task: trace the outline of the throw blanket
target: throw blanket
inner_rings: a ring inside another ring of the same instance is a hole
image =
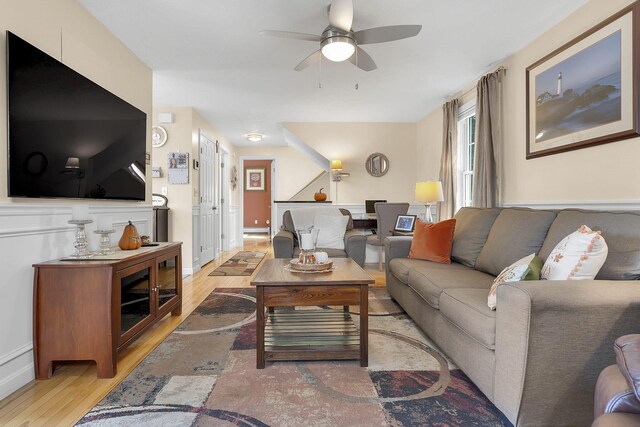
[[[290,211],[295,230],[302,229],[308,229],[314,225],[314,219],[317,214],[331,216],[342,215],[338,207],[306,207],[308,208],[291,209]]]

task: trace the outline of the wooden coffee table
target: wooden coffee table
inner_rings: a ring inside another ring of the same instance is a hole
[[[355,261],[348,259],[333,259],[335,270],[324,273],[300,273],[284,270],[290,259],[271,259],[265,260],[260,270],[251,282],[251,286],[256,286],[257,296],[256,347],[258,369],[265,368],[265,361],[300,360],[360,360],[360,365],[364,367],[368,366],[368,285],[374,282]],[[297,307],[299,306],[343,306],[343,310],[328,309],[282,310],[275,311],[274,307]],[[360,305],[360,327],[359,332],[348,312],[350,305]]]

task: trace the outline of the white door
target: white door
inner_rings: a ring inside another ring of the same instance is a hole
[[[214,180],[215,150],[215,144],[200,132],[200,235],[201,265],[204,265],[213,260],[215,255],[215,247],[214,243],[215,229],[215,186]]]

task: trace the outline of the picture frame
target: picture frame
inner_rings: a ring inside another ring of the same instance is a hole
[[[399,214],[397,217],[394,229],[394,231],[407,232],[413,232],[415,227],[416,215],[406,215]]]
[[[639,57],[637,51],[640,47],[640,25],[636,25],[640,10],[640,1],[634,3],[552,52],[526,69],[526,131],[527,135],[526,158],[530,159],[617,141],[640,136],[639,119],[640,104],[638,95],[640,76]]]
[[[245,171],[245,191],[265,191],[265,168],[246,168]]]

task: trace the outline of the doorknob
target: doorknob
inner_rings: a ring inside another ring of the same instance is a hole
[[[217,210],[217,206],[213,206],[212,209],[213,210]]]

